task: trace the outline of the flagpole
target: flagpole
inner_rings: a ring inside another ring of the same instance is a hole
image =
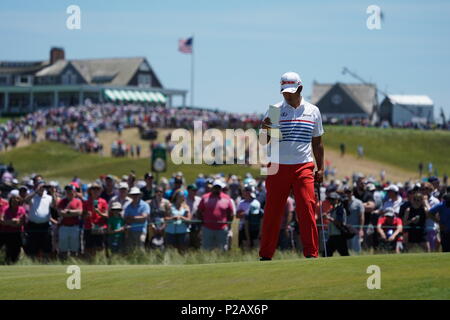
[[[194,52],[195,52],[193,43],[194,39],[194,35],[192,35],[192,46],[191,63],[191,96],[190,103],[192,108],[194,105]]]

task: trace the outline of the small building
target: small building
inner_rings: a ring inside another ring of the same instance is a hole
[[[171,107],[174,95],[180,97],[185,107],[187,90],[168,89],[164,88],[161,82],[145,57],[90,59],[66,60],[64,49],[60,48],[51,48],[49,61],[33,61],[29,62],[15,61],[0,61],[0,113],[28,113],[40,108],[83,105],[88,98],[92,103],[112,102],[117,103],[134,103],[152,106],[164,106]]]
[[[376,117],[378,101],[377,96],[377,90],[375,84],[347,84],[338,82],[334,84],[322,84],[314,82],[312,91],[311,102],[319,108],[324,119],[350,119],[355,118],[376,121]]]
[[[410,124],[430,124],[434,122],[434,103],[427,95],[388,95],[382,102],[380,106],[380,121],[387,121],[394,126],[401,125],[399,126]]]

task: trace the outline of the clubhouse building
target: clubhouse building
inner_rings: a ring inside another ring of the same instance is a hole
[[[156,74],[145,57],[92,59],[66,60],[64,48],[51,48],[49,61],[34,61],[30,62],[14,61],[0,61],[0,114],[29,113],[41,108],[64,106],[73,106],[85,104],[88,100],[93,103],[111,102],[120,104],[133,103],[148,106],[161,106],[172,107],[174,96],[182,101],[182,105],[186,106],[187,90],[170,89],[164,88]]]
[[[311,102],[319,108],[325,121],[332,119],[347,119],[351,118],[366,119],[372,122],[376,122],[378,117],[377,108],[378,110],[377,87],[373,84],[348,84],[339,82],[332,84],[326,84],[314,82],[312,91]]]

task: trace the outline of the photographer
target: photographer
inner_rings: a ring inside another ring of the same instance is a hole
[[[429,218],[439,223],[440,227],[441,243],[443,252],[450,252],[450,193],[448,193],[443,196],[443,202],[438,204],[434,206],[429,210],[427,210],[427,214]]]
[[[26,226],[26,252],[33,258],[40,257],[42,252],[44,258],[47,260],[52,250],[52,244],[51,227],[50,223],[57,224],[57,220],[52,217],[51,212],[51,208],[56,208],[56,194],[54,194],[54,189],[48,184],[41,180],[37,182],[35,191],[25,197],[24,202],[29,205],[28,222]]]
[[[327,256],[331,257],[336,250],[342,256],[349,256],[347,241],[344,237],[341,230],[341,226],[346,225],[347,215],[347,211],[343,203],[342,203],[340,195],[335,192],[331,192],[327,197],[332,207],[329,213],[322,216],[330,221],[329,226],[329,236],[328,240],[326,244],[327,250]]]
[[[411,206],[405,210],[404,222],[405,226],[409,226],[410,230],[408,230],[408,249],[418,245],[426,252],[430,252],[430,244],[426,242],[425,236],[425,232],[426,210],[430,208],[426,196],[419,192],[414,195],[412,199]]]

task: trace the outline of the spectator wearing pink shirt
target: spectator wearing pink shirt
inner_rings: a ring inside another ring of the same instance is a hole
[[[15,263],[19,258],[22,245],[22,233],[24,228],[26,213],[25,209],[20,205],[21,199],[18,194],[11,194],[9,200],[9,205],[0,212],[0,248],[2,248],[4,244],[6,248],[6,257],[5,262],[8,264]]]
[[[229,226],[233,219],[235,214],[235,207],[231,197],[221,191],[225,187],[225,183],[219,180],[215,180],[213,184],[212,191],[202,196],[197,212],[199,219],[202,220],[202,248],[206,250],[211,250],[215,249],[226,250],[228,233],[231,226]]]

